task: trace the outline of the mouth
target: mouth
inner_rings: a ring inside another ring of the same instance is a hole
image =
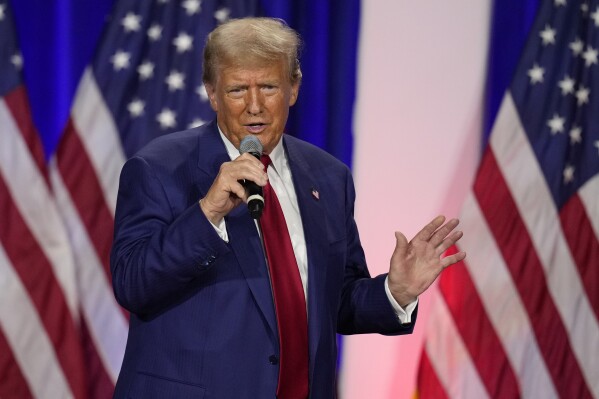
[[[262,132],[267,126],[266,124],[262,123],[249,123],[251,124],[246,124],[244,125],[247,131],[254,134]]]

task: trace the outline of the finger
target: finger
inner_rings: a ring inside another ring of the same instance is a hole
[[[436,247],[440,245],[446,238],[459,224],[459,220],[454,218],[454,219],[449,220],[446,224],[441,227],[431,236],[430,243]]]
[[[262,164],[255,159],[239,159],[242,157],[238,157],[235,161],[222,164],[220,173],[221,178],[228,182],[231,180],[239,181],[240,180],[249,180],[254,182],[259,185],[264,186],[268,180],[268,176],[264,170]]]
[[[442,215],[436,217],[413,237],[420,240],[429,241],[434,232],[442,225],[446,218]]]
[[[461,231],[455,231],[442,241],[436,248],[436,252],[439,256],[445,252],[448,249],[457,243],[463,236],[463,232]]]
[[[448,256],[447,256],[441,259],[441,265],[444,269],[445,268],[461,261],[465,259],[466,257],[466,253],[462,251],[459,252]]]

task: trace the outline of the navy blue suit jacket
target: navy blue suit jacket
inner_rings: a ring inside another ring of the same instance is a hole
[[[230,161],[216,125],[212,124],[158,138],[125,163],[121,174],[111,264],[114,291],[118,302],[131,313],[127,347],[115,394],[119,398],[275,398],[278,374],[278,338],[276,318],[267,267],[256,226],[243,205],[236,208],[225,219],[230,243],[222,241],[199,207],[198,200],[206,194],[223,162]],[[302,218],[308,258],[308,310],[310,373],[310,398],[335,398],[336,333],[350,334],[374,332],[393,335],[412,332],[413,324],[401,326],[386,296],[384,286],[385,275],[370,278],[353,216],[355,192],[350,172],[346,166],[322,150],[292,137],[284,136],[283,140],[290,167]],[[313,188],[319,192],[318,200],[312,194]]]

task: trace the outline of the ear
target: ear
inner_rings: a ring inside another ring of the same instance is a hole
[[[300,84],[299,82],[295,82],[297,83],[293,83],[291,89],[291,93],[289,101],[289,106],[293,106],[296,102],[298,97]]]
[[[218,104],[215,87],[211,84],[207,83],[204,83],[205,88],[210,102],[211,108],[216,112],[218,112]]]

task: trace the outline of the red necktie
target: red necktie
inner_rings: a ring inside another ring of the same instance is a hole
[[[304,399],[308,397],[308,333],[305,297],[297,263],[284,216],[279,201],[269,182],[263,189],[265,204],[263,213],[260,219],[260,224],[270,273],[278,324],[280,347],[280,364],[277,397],[281,399]],[[269,155],[262,155],[261,159],[266,171],[271,162]]]

